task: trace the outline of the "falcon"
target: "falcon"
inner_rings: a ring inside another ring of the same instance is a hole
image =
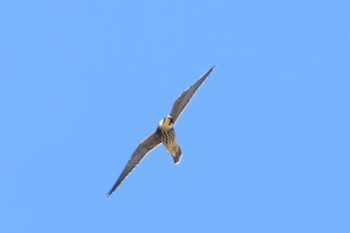
[[[176,100],[172,107],[170,114],[168,115],[160,121],[156,130],[144,140],[140,143],[134,152],[117,180],[113,186],[107,194],[109,197],[116,189],[133,170],[147,154],[158,146],[161,142],[171,155],[173,158],[175,164],[179,164],[182,154],[181,150],[178,144],[174,128],[175,123],[190,101],[196,92],[213,70],[215,67],[215,65],[204,74],[192,85],[181,94]]]

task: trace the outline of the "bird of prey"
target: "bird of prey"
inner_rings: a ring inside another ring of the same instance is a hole
[[[143,141],[139,145],[134,152],[128,162],[118,179],[110,190],[107,194],[109,197],[123,181],[132,171],[146,155],[152,150],[162,143],[171,155],[173,158],[175,164],[179,164],[182,154],[181,150],[178,144],[174,129],[173,127],[176,121],[201,85],[210,74],[216,66],[213,66],[204,74],[192,85],[181,94],[176,100],[173,106],[169,115],[168,115],[160,121],[157,128],[155,132],[154,132]]]

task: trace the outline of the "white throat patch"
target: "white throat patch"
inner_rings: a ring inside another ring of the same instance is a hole
[[[163,128],[164,129],[169,129],[173,128],[173,124],[170,116],[165,117],[167,118],[162,119],[159,123],[159,127]]]

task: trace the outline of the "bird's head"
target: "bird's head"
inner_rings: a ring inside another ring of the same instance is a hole
[[[160,121],[159,126],[160,127],[164,128],[165,129],[169,129],[173,128],[174,122],[173,117],[172,117],[169,115],[167,116]]]

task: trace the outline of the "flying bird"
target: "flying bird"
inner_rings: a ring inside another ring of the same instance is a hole
[[[116,189],[133,170],[148,153],[162,143],[171,155],[173,158],[175,164],[179,164],[182,154],[181,150],[178,144],[174,128],[173,126],[192,98],[196,92],[215,67],[215,65],[204,74],[192,85],[181,94],[176,100],[172,107],[170,114],[168,115],[160,121],[156,130],[138,145],[118,179],[110,190],[107,194],[109,197]]]

